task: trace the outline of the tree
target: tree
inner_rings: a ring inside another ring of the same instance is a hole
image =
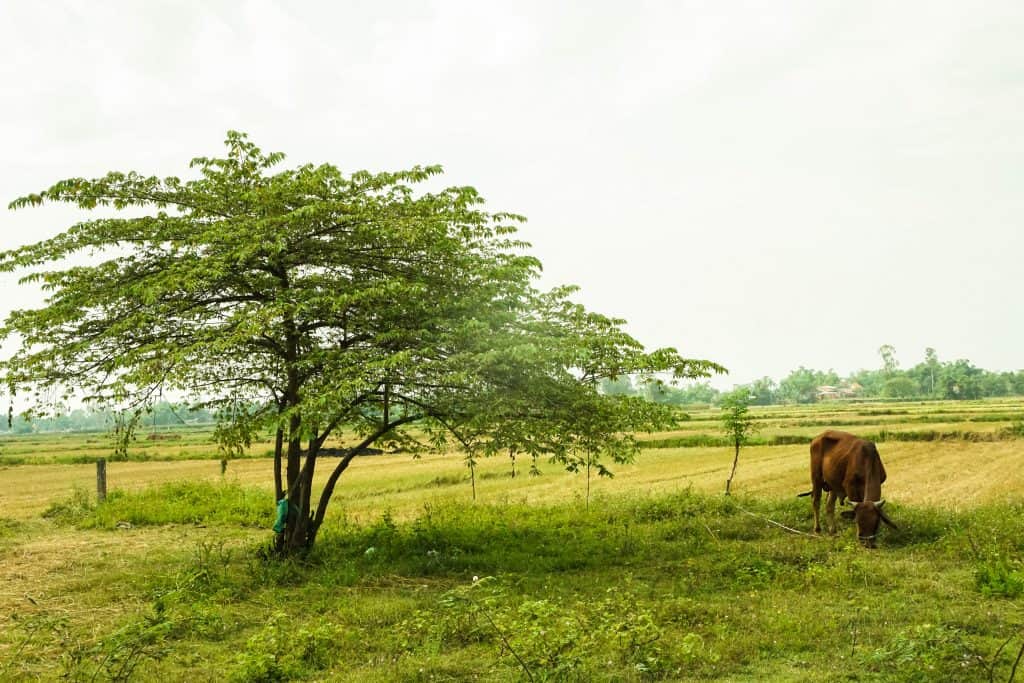
[[[895,350],[894,346],[888,344],[884,344],[877,350],[883,361],[883,371],[887,378],[893,376],[899,364],[895,357]]]
[[[162,395],[181,395],[218,417],[217,437],[226,448],[243,447],[265,429],[275,436],[274,487],[286,516],[274,541],[280,553],[302,552],[313,545],[340,477],[366,446],[402,443],[409,448],[444,448],[453,442],[480,452],[548,453],[564,462],[583,446],[624,459],[636,450],[628,432],[667,424],[671,411],[634,399],[601,396],[595,387],[603,379],[639,373],[670,373],[677,378],[705,376],[723,369],[711,362],[683,359],[673,348],[648,352],[621,329],[624,321],[595,314],[572,302],[570,286],[543,293],[532,286],[541,265],[514,236],[519,215],[485,212],[482,199],[471,186],[417,193],[414,186],[441,173],[435,165],[388,173],[344,172],[329,164],[271,172],[285,155],[263,153],[241,133],[229,132],[225,158],[198,157],[191,162],[199,177],[187,180],[114,172],[97,179],[72,178],[12,202],[11,209],[61,201],[85,210],[132,211],[79,222],[53,238],[0,254],[0,272],[28,271],[23,280],[42,283],[49,296],[41,309],[14,311],[0,330],[0,341],[17,335],[21,348],[0,366],[0,380],[12,394],[29,395],[36,413],[48,411],[44,387],[60,387],[62,395],[77,392],[93,404],[139,414]],[[318,500],[313,501],[313,479],[325,441],[345,435],[348,445],[331,469]],[[600,426],[571,412],[597,404],[617,419]],[[69,265],[66,258],[92,255],[86,265]]]
[[[831,383],[823,380],[832,378],[822,373],[801,366],[792,372],[779,383],[777,395],[784,401],[795,403],[809,403],[815,400],[818,386]]]
[[[975,366],[969,361],[965,359],[960,359],[942,364],[939,382],[943,399],[976,399],[982,396],[981,378],[983,371]]]
[[[672,386],[655,377],[646,377],[641,379],[638,394],[655,403],[677,407],[696,404],[710,404],[718,398],[719,391],[706,382],[699,382],[691,383],[685,386]]]
[[[744,387],[751,396],[751,405],[771,405],[775,403],[777,398],[778,388],[774,380],[769,377],[765,376]]]
[[[924,369],[926,373],[928,390],[928,395],[933,396],[936,391],[936,380],[941,366],[935,349],[931,347],[926,347],[925,353]]]
[[[636,391],[629,376],[624,376],[615,378],[606,378],[600,382],[601,392],[606,395],[613,396],[631,396],[636,394]]]
[[[861,386],[861,395],[865,397],[873,398],[882,396],[885,383],[888,379],[882,370],[873,370],[861,369],[851,374],[850,381]]]
[[[750,437],[758,428],[749,412],[752,397],[746,388],[740,388],[728,394],[722,399],[721,406],[722,411],[721,418],[724,432],[734,444],[735,452],[731,471],[726,483],[725,495],[730,495],[731,483],[734,477],[738,463],[741,447],[745,445]]]
[[[1012,395],[1020,396],[1024,395],[1024,369],[1016,372],[1010,372],[1006,373],[1009,389]]]
[[[918,394],[918,387],[915,381],[911,378],[903,374],[899,374],[886,381],[882,389],[882,393],[885,397],[903,399],[912,397]]]

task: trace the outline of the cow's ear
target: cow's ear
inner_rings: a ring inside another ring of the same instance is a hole
[[[842,518],[850,519],[854,519],[855,515],[855,510],[843,510],[840,514]]]

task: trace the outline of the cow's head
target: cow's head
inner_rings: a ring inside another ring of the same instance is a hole
[[[869,548],[877,547],[875,541],[880,523],[883,522],[895,529],[899,528],[888,518],[883,509],[885,500],[873,501],[851,501],[854,506],[852,510],[845,510],[840,514],[846,518],[856,520],[858,531],[858,538],[862,544]]]

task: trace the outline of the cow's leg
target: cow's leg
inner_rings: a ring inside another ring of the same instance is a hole
[[[812,489],[812,506],[814,521],[814,533],[821,533],[820,520],[820,506],[822,489],[816,485]]]
[[[837,498],[838,497],[835,491],[829,491],[828,499],[826,503],[826,513],[828,517],[829,525],[829,531],[832,535],[836,533],[835,506]]]

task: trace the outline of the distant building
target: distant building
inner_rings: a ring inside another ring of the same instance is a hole
[[[817,387],[816,397],[818,401],[827,400],[837,400],[854,398],[863,387],[858,383],[855,382],[848,385],[844,384],[839,386],[823,385]]]

